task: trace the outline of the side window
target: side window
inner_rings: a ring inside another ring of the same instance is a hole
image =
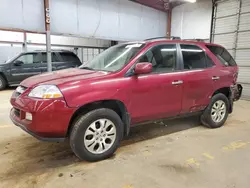
[[[51,54],[52,62],[58,62],[58,59],[55,53],[56,52],[52,52]],[[43,52],[42,54],[42,58],[40,59],[42,59],[42,63],[47,63],[47,53]]]
[[[215,55],[220,62],[222,64],[226,66],[235,66],[236,64],[235,60],[232,57],[228,51],[224,48],[217,46],[213,46],[207,45],[206,47]]]
[[[157,65],[155,64],[157,64],[153,54],[152,51],[153,50],[150,50],[147,52],[142,56],[141,57],[139,60],[139,62],[150,62],[151,63],[153,67]]]
[[[21,56],[17,59],[16,60],[16,61],[20,61],[24,64],[33,64],[34,60],[33,62],[34,58],[33,60],[34,55],[32,54],[25,54]]]
[[[62,60],[65,62],[80,62],[79,58],[73,53],[63,52],[64,53],[59,53],[59,55],[60,55]]]
[[[206,64],[206,55],[204,51],[200,48],[198,46],[192,45],[188,45],[180,44],[183,57],[183,59],[184,69],[188,70],[197,69],[203,69],[207,67]]]
[[[174,44],[165,44],[167,45],[162,45],[156,46],[151,49],[141,56],[138,62],[148,62],[152,63],[153,70],[151,71],[154,73],[171,72],[175,70],[176,64],[177,55],[176,52],[176,45]]]
[[[208,69],[210,67],[216,66],[215,65],[212,59],[207,55],[206,58],[207,65]]]
[[[42,59],[42,63],[47,63],[47,55],[44,51],[42,54],[42,58],[40,59]]]

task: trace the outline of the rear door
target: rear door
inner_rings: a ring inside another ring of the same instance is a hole
[[[183,87],[183,91],[184,93],[182,99],[182,114],[186,113],[199,111],[205,108],[209,104],[210,98],[214,91],[214,85],[215,83],[213,79],[215,69],[215,65],[211,59],[207,56],[204,50],[200,47],[196,45],[184,44],[180,44],[180,50],[182,55],[183,69],[184,74],[183,81],[184,82]]]
[[[39,53],[33,52],[35,53],[26,53],[19,56],[11,65],[11,71],[10,69],[11,77],[11,82],[17,84],[19,83],[25,79],[31,76],[33,76],[41,73],[41,54]],[[18,65],[14,63],[17,61],[21,62],[22,63]]]
[[[221,65],[219,70],[218,68],[216,74],[216,75],[218,79],[217,84],[218,82],[218,86],[216,87],[229,87],[237,82],[238,72],[238,67],[235,61],[228,51],[224,48],[219,46],[207,45],[206,46],[212,53],[217,59],[217,62]]]

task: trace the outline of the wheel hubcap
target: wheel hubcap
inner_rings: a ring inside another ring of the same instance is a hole
[[[217,101],[213,104],[211,112],[212,120],[217,123],[221,122],[224,118],[226,113],[226,105],[224,101],[220,100]]]
[[[116,128],[113,122],[107,119],[98,119],[89,125],[85,133],[84,138],[84,144],[87,150],[92,153],[95,154],[99,154],[103,153],[109,149],[111,148],[115,141],[116,137]]]
[[[0,80],[0,87],[2,87],[3,83],[1,79]]]

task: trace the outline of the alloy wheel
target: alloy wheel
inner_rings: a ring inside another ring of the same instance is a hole
[[[213,104],[211,112],[212,120],[217,123],[221,122],[224,118],[226,114],[226,105],[224,101],[220,100],[217,101]]]
[[[99,119],[90,124],[86,130],[84,137],[84,144],[87,150],[92,153],[95,154],[101,154],[110,149],[114,143],[116,139],[117,134],[116,132],[116,128],[113,122],[107,119]]]

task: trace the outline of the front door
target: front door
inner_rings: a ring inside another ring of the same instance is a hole
[[[17,84],[24,80],[25,79],[31,76],[33,76],[41,73],[41,68],[40,53],[27,53],[19,56],[11,65],[11,81],[13,84]]]
[[[148,74],[131,76],[130,81],[130,87],[129,91],[131,97],[130,99],[132,123],[137,123],[149,120],[169,117],[178,115],[181,110],[181,104],[182,92],[183,88],[182,73],[179,73],[176,69],[177,55],[176,44],[162,44],[153,47],[149,49],[146,53],[139,58],[137,62],[148,62],[152,63],[153,69],[152,73]]]
[[[202,110],[209,104],[210,98],[213,93],[214,89],[214,85],[215,83],[213,79],[215,68],[214,64],[212,61],[201,48],[195,45],[181,44],[180,47],[182,55],[183,61],[183,71],[184,75],[183,80],[183,92],[184,92],[182,100],[182,112],[183,114],[191,112],[194,112]]]

